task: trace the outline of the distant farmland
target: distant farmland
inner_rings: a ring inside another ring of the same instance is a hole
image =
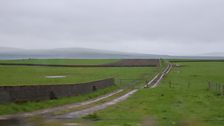
[[[67,98],[63,98],[55,100],[44,101],[36,102],[29,102],[21,104],[12,103],[6,104],[0,104],[0,115],[5,114],[23,112],[32,111],[40,109],[52,107],[71,103],[78,102],[94,98],[121,88],[132,85],[132,88],[136,86],[139,87],[139,85],[144,85],[145,81],[150,79],[162,69],[158,67],[89,67],[85,68],[73,67],[58,67],[36,66],[14,66],[0,65],[0,86],[6,86],[29,85],[41,85],[73,84],[98,80],[108,78],[114,78],[116,85],[105,89],[99,90],[93,93]],[[115,60],[111,59],[103,60],[99,59],[89,60],[65,59],[67,60],[55,59],[31,59],[29,60],[16,60],[0,61],[6,63],[20,63],[57,64],[81,64],[85,65],[94,64],[103,64],[112,63],[120,60]]]
[[[136,79],[140,79],[145,75],[151,76],[152,72],[156,69],[152,67],[128,67],[120,68],[112,67],[102,68],[104,67],[98,68],[75,68],[55,67],[57,68],[51,67],[39,67],[33,66],[35,67],[23,66],[0,66],[0,85],[3,86],[24,85],[35,85],[56,84],[72,84],[86,82],[98,80],[107,78],[124,79],[127,81],[121,81],[124,82],[130,81]],[[48,76],[65,76],[62,78],[48,78]],[[130,79],[132,80],[127,80]]]
[[[105,59],[26,59],[22,60],[0,60],[0,63],[7,63],[15,65],[0,65],[0,86],[27,85],[40,85],[63,84],[70,84],[81,83],[85,82],[94,81],[107,78],[115,78],[115,80],[119,80],[118,83],[124,83],[132,81],[136,79],[140,79],[144,76],[150,75],[154,70],[158,70],[158,67],[146,67],[145,64],[159,64],[159,60],[129,60]],[[30,66],[26,64],[48,64],[51,67],[45,66]],[[109,67],[111,66],[104,67],[103,63],[104,64],[116,64],[120,67]],[[68,65],[78,65],[79,66],[74,67],[61,67],[67,64]],[[141,64],[137,67],[131,67],[133,63],[134,65]],[[85,66],[94,65],[90,67],[79,67],[81,65]],[[100,68],[94,67],[96,65],[102,65]],[[54,67],[54,63],[61,66]],[[129,64],[125,67],[121,67],[125,65],[125,64]],[[20,64],[25,64],[21,67]],[[139,61],[136,63],[133,61]],[[145,67],[141,67],[141,65],[144,66]]]
[[[47,64],[64,65],[98,65],[111,63],[119,61],[118,59],[20,59],[18,60],[0,60],[0,63],[8,63],[25,64]]]

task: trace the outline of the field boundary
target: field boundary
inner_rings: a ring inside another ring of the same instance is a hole
[[[102,89],[115,85],[115,81],[114,78],[108,78],[106,79],[89,82],[76,84],[71,84],[51,85],[40,85],[20,86],[0,86],[0,103],[7,103],[12,102],[21,103],[31,101],[38,101],[45,100],[56,99],[60,98],[67,97],[75,96],[88,93],[93,92],[99,89]]]
[[[224,62],[224,59],[203,59],[205,60],[201,59],[186,59],[180,60],[182,59],[178,60],[179,59],[175,60],[176,59],[172,60],[168,60],[171,62]]]
[[[0,63],[0,65],[15,66],[37,66],[54,67],[155,67],[160,66],[160,60],[158,59],[126,59],[112,63],[103,64],[95,65],[70,65],[48,64],[36,64],[34,63],[35,64],[27,63]]]
[[[224,96],[224,84],[217,83],[209,82],[208,83],[208,90],[211,91],[218,93],[216,94],[219,95]]]

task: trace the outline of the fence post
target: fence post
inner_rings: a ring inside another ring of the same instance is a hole
[[[221,94],[220,92],[221,96],[223,96],[223,93],[224,85],[221,85]]]
[[[224,94],[224,85],[222,85],[222,97]]]
[[[218,83],[216,83],[216,93],[218,90]]]
[[[189,80],[188,85],[188,87],[189,89],[191,84]]]
[[[209,80],[208,85],[208,90],[211,90],[211,82]]]
[[[220,89],[219,91],[219,84],[217,82],[217,91],[219,94]]]

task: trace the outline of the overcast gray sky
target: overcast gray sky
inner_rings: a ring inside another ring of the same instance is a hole
[[[0,46],[9,47],[26,48],[33,49],[50,48],[79,47],[104,49],[133,52],[160,54],[189,55],[210,52],[223,52],[224,42],[224,0],[0,0]]]

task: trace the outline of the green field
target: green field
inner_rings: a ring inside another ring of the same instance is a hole
[[[3,86],[27,85],[33,85],[66,84],[72,84],[92,81],[102,79],[113,77],[116,81],[116,86],[111,87],[106,89],[99,90],[96,92],[79,96],[68,98],[64,98],[56,100],[43,101],[39,102],[31,102],[20,104],[11,103],[7,104],[0,104],[0,115],[14,113],[32,111],[40,109],[63,105],[66,104],[83,101],[105,94],[122,87],[127,85],[136,79],[140,79],[142,83],[143,82],[150,79],[157,73],[159,69],[152,67],[107,67],[93,68],[95,67],[90,68],[56,67],[49,67],[27,66],[0,66],[0,85]],[[67,76],[64,78],[45,78],[49,75],[62,75]]]
[[[18,60],[0,60],[0,63],[12,63],[29,64],[47,64],[64,65],[95,65],[111,63],[118,61],[117,59],[20,59]]]
[[[131,97],[126,101],[121,103],[102,111],[95,113],[97,114],[93,117],[98,119],[96,121],[88,121],[86,119],[80,120],[83,123],[87,123],[88,125],[105,126],[148,126],[152,125],[161,126],[224,126],[224,96],[220,96],[220,95],[213,91],[208,91],[208,81],[219,83],[224,83],[224,63],[220,62],[179,62],[178,64],[184,65],[182,67],[174,68],[168,76],[162,82],[160,87],[153,89],[145,89],[141,90]]]
[[[152,74],[153,70],[155,70],[155,68],[149,67],[125,67],[121,68],[115,67],[108,67],[102,68],[104,67],[96,68],[78,68],[56,67],[42,67],[34,66],[36,67],[24,66],[0,66],[0,85],[3,86],[24,85],[34,85],[65,84],[72,84],[86,82],[98,80],[107,78],[124,79],[135,79],[139,78],[143,76]],[[63,78],[46,78],[46,76],[66,76]]]

